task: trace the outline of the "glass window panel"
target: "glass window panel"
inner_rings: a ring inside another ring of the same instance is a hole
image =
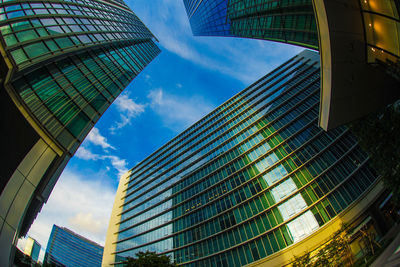
[[[14,35],[12,34],[4,36],[4,40],[5,40],[7,46],[11,46],[16,44],[18,42]]]
[[[13,12],[7,13],[7,17],[10,19],[20,17],[26,16],[25,15],[23,11],[17,11]]]
[[[12,32],[11,27],[8,25],[3,25],[5,26],[1,26],[0,29],[0,30],[3,35],[6,34],[7,34]]]
[[[269,233],[271,234],[268,234],[268,238],[272,247],[273,251],[275,252],[279,251],[279,246],[276,239],[275,235],[273,233]]]
[[[399,39],[400,27],[400,23],[396,21],[380,15],[371,13],[364,13],[365,25],[366,34],[368,43],[380,48],[384,49],[400,57],[400,43]]]
[[[291,245],[293,242],[292,236],[291,235],[288,231],[288,229],[286,225],[285,225],[279,229],[281,230],[284,237],[287,245]]]
[[[89,122],[89,118],[81,112],[79,113],[78,113],[76,117],[69,123],[67,127],[75,137],[79,136],[81,132]]]
[[[280,180],[283,177],[288,174],[284,167],[282,165],[278,165],[272,170],[265,174],[263,177],[269,186]]]
[[[297,190],[296,184],[295,184],[291,178],[289,178],[282,183],[270,190],[276,202],[278,202],[287,196],[291,193]]]
[[[52,35],[63,33],[64,33],[64,32],[60,26],[48,26],[50,27],[46,27],[49,33]]]
[[[54,41],[50,40],[46,41],[45,42],[47,46],[48,46],[51,51],[55,51],[59,49],[57,45],[56,45]]]
[[[40,42],[38,43],[37,43],[25,46],[25,50],[28,56],[28,57],[33,58],[39,56],[48,52],[48,48],[43,44],[45,43]]]
[[[274,233],[277,239],[279,245],[282,250],[285,246],[286,248],[286,244],[284,240],[283,236],[280,230],[279,229],[276,231],[274,231]]]
[[[73,44],[69,38],[65,37],[66,38],[59,38],[55,40],[58,45],[62,48],[67,48],[73,46]]]
[[[52,18],[41,18],[40,20],[43,25],[46,26],[53,25],[57,25],[56,21]]]
[[[282,216],[284,221],[297,214],[302,210],[308,206],[302,197],[301,194],[297,194],[282,204],[278,206],[278,210],[279,210]]]
[[[25,54],[23,50],[22,49],[19,49],[12,51],[11,54],[14,59],[17,65],[18,64],[25,62],[28,59]]]
[[[30,21],[22,21],[20,22],[12,23],[11,26],[14,32],[17,31],[23,30],[26,29],[31,28],[31,26],[29,22]]]
[[[20,10],[21,8],[22,7],[18,4],[19,5],[10,5],[5,7],[6,12],[14,11],[16,10]]]
[[[38,36],[34,30],[27,30],[29,31],[24,31],[16,33],[16,35],[19,41],[22,42],[34,39],[38,37]]]
[[[311,211],[307,211],[302,215],[287,224],[287,227],[289,231],[289,233],[294,242],[297,242],[319,228],[319,226],[316,220]]]
[[[48,36],[48,32],[43,28],[38,28],[36,29],[39,34],[41,37],[46,36]]]

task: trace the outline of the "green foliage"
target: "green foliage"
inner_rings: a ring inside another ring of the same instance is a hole
[[[292,267],[306,267],[310,266],[310,252],[306,252],[305,254],[299,257],[296,257],[295,255],[295,259],[293,263],[292,262]]]
[[[126,267],[169,267],[176,266],[175,264],[171,263],[170,259],[171,258],[165,255],[158,255],[154,252],[147,251],[145,252],[139,252],[135,254],[137,258],[132,258],[128,257],[127,262],[123,265]]]
[[[350,124],[349,127],[357,137],[361,146],[370,156],[372,167],[376,170],[378,174],[382,176],[387,188],[392,189],[394,201],[397,205],[400,204],[400,119],[400,101],[397,102],[384,108],[384,109],[379,112],[366,117]]]
[[[347,238],[347,234],[343,226],[341,229],[334,233],[331,240],[322,247],[312,253],[307,252],[303,255],[299,257],[295,257],[294,261],[292,263],[292,267],[315,267],[338,266],[347,266],[352,264],[352,258],[350,249],[348,243]],[[310,254],[314,254],[311,258]]]
[[[44,262],[43,265],[43,267],[56,267],[58,266],[54,263],[50,263]]]
[[[13,266],[22,267],[32,267],[32,266],[36,267],[40,267],[41,265],[33,261],[31,257],[27,255],[26,255],[17,248],[16,249],[14,258],[14,262]]]

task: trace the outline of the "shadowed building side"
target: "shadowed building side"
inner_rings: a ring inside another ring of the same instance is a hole
[[[322,85],[321,89],[320,126],[325,129],[330,129],[364,116],[379,109],[388,104],[396,101],[400,96],[400,22],[399,17],[400,5],[399,1],[390,0],[386,1],[372,0],[329,1],[323,0],[313,0],[318,29],[319,42],[321,58],[321,73]]]

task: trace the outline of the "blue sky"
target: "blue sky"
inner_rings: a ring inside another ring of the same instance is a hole
[[[159,40],[158,44],[163,52],[145,68],[125,90],[105,113],[83,143],[62,174],[49,199],[32,226],[28,234],[37,240],[45,248],[53,224],[66,227],[103,245],[116,189],[118,184],[119,175],[123,173],[218,106],[285,61],[300,52],[302,48],[271,42],[256,40],[220,37],[193,37],[182,0],[127,0],[126,2],[142,20]],[[19,247],[24,246],[24,240],[20,240]]]

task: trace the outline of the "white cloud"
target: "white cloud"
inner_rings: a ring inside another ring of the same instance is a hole
[[[104,159],[108,159],[111,161],[111,165],[118,171],[118,175],[119,177],[128,171],[127,165],[128,167],[128,162],[124,159],[122,159],[114,155],[107,155],[100,158]]]
[[[69,217],[68,223],[74,227],[76,227],[86,232],[93,232],[97,233],[102,231],[102,226],[101,222],[95,219],[93,214],[92,212],[88,213],[78,212],[74,217],[70,218]]]
[[[81,159],[86,160],[95,160],[99,159],[99,155],[93,153],[88,149],[82,146],[77,150],[77,151],[74,156]]]
[[[190,98],[165,93],[161,88],[150,91],[147,97],[151,100],[150,106],[154,112],[156,112],[161,118],[165,126],[177,132],[179,132],[196,122],[203,116],[210,112],[214,107],[214,105],[206,101],[203,97],[196,95],[189,97]]]
[[[114,125],[110,127],[111,134],[115,134],[117,130],[121,129],[122,128],[127,125],[131,125],[131,120],[136,117],[143,113],[145,110],[146,105],[137,103],[126,94],[123,94],[118,97],[115,101],[113,105],[116,107],[119,112],[120,116],[120,121],[115,123]]]
[[[128,162],[124,159],[122,159],[115,155],[104,155],[96,154],[92,152],[87,148],[83,146],[81,146],[76,153],[75,156],[76,157],[83,160],[91,160],[95,161],[100,160],[109,160],[111,164],[118,172],[118,176],[120,176],[125,173],[125,172],[128,171],[127,165],[128,167]],[[110,169],[107,165],[106,169],[110,171]]]
[[[108,143],[106,138],[100,134],[100,132],[98,128],[94,127],[93,128],[90,132],[86,138],[86,140],[96,145],[98,145],[102,147],[104,149],[110,148],[115,150],[115,148]]]
[[[43,208],[34,222],[28,234],[39,242],[43,248],[46,247],[51,231],[53,223],[61,227],[65,227],[81,235],[102,245],[105,243],[105,238],[115,194],[116,189],[111,186],[101,182],[99,176],[105,176],[101,172],[95,175],[99,178],[97,181],[89,180],[85,177],[81,175],[66,169],[61,176],[52,193],[47,203]]]

